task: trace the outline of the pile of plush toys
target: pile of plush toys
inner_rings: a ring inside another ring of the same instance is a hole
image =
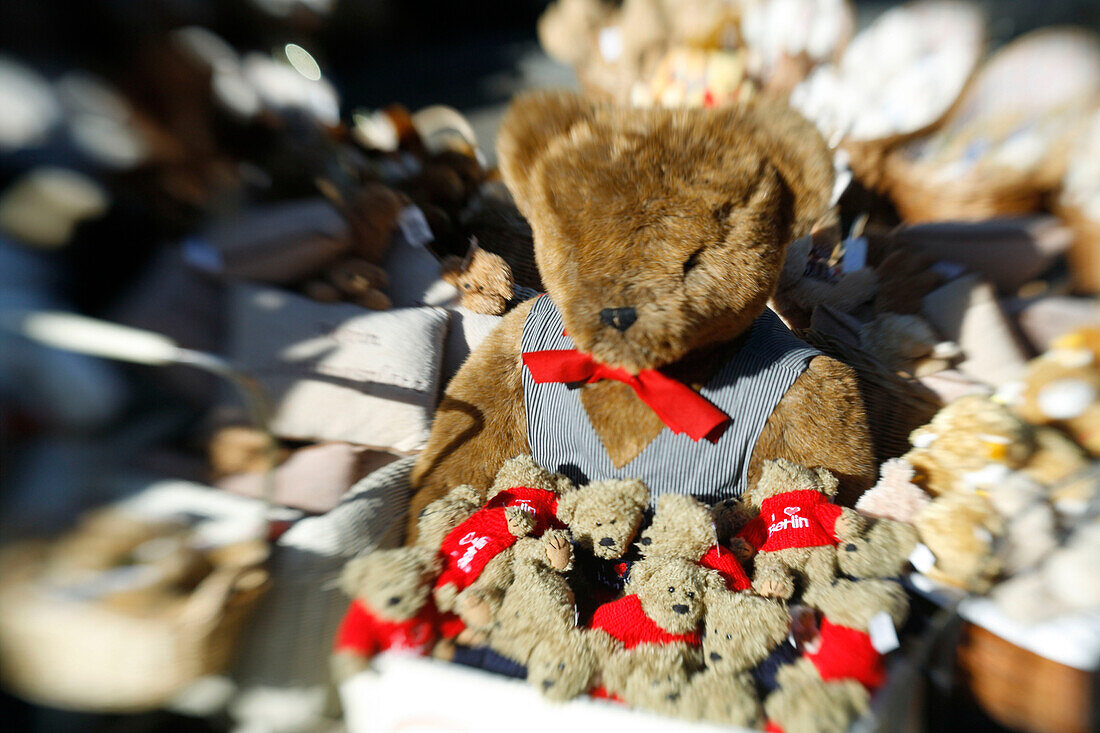
[[[1097,545],[1095,458],[1098,454],[1097,432],[1100,428],[1100,333],[1088,328],[1062,336],[1049,351],[1031,361],[1021,379],[1007,383],[991,396],[969,395],[952,402],[911,436],[912,450],[884,464],[881,479],[855,506],[864,513],[915,523],[926,551],[914,556],[925,558],[914,563],[925,576],[939,583],[979,593],[990,592],[1007,614],[1023,621],[1034,621],[1100,605],[1100,589],[1089,566]]]
[[[780,459],[766,463],[761,479],[748,495],[709,506],[689,496],[668,494],[657,497],[651,517],[649,488],[637,480],[605,480],[578,487],[561,475],[545,472],[527,455],[508,460],[486,493],[464,484],[420,512],[416,545],[374,552],[348,564],[343,587],[354,599],[337,636],[334,668],[339,679],[362,669],[374,654],[387,649],[409,649],[527,679],[547,697],[559,701],[587,693],[680,717],[759,727],[767,723],[787,731],[842,730],[867,708],[870,693],[885,681],[885,653],[898,646],[896,631],[908,615],[907,595],[897,580],[917,540],[913,526],[887,519],[872,520],[832,502],[838,484],[833,474]]]

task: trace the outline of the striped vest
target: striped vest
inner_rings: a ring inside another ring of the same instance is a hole
[[[675,434],[667,427],[631,461],[621,468],[614,467],[588,418],[575,386],[558,383],[536,384],[525,367],[522,375],[529,447],[536,462],[548,470],[562,473],[578,484],[613,478],[641,478],[654,496],[665,493],[688,494],[712,503],[745,492],[750,457],[759,435],[778,402],[818,352],[794,336],[771,310],[767,309],[754,323],[743,347],[703,386],[699,393],[731,417],[731,423],[717,442],[693,441],[687,434]],[[522,352],[576,348],[571,338],[563,334],[564,322],[548,295],[537,298],[525,322],[521,343]]]

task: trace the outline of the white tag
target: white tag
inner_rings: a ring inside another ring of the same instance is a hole
[[[609,26],[600,30],[598,37],[598,46],[601,54],[605,60],[612,63],[616,61],[621,57],[623,50],[623,45],[621,29],[617,26]]]
[[[932,551],[924,543],[918,543],[908,558],[910,563],[920,572],[924,573],[932,569],[936,563],[936,558]]]
[[[405,239],[414,247],[420,247],[435,239],[422,211],[416,205],[410,205],[402,209],[398,218],[398,224]]]
[[[856,237],[846,241],[844,247],[844,253],[842,261],[842,273],[847,273],[859,270],[866,266],[866,262],[868,246],[868,240],[863,237]]]
[[[885,612],[880,612],[871,618],[868,627],[872,645],[880,654],[887,654],[900,646],[895,627],[891,616]]]
[[[181,245],[182,257],[185,263],[200,271],[210,273],[220,273],[223,269],[224,265],[221,253],[206,240],[199,237],[191,237],[184,240]]]

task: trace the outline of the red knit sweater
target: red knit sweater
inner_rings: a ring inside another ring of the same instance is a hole
[[[699,564],[704,567],[716,570],[724,579],[727,589],[733,591],[743,591],[751,588],[751,582],[735,555],[729,550],[719,545],[715,545],[699,560]]]
[[[835,534],[835,524],[842,511],[842,507],[831,503],[825,495],[813,490],[801,490],[781,494],[764,500],[761,504],[761,512],[736,535],[746,540],[761,552],[769,552],[789,548],[834,545],[839,541]]]
[[[459,591],[473,583],[490,560],[514,544],[517,538],[509,532],[504,507],[481,509],[451,531],[443,540],[440,550],[443,560],[443,568],[436,582],[436,588],[453,583]]]
[[[536,525],[531,534],[537,537],[550,528],[562,529],[565,525],[556,517],[558,496],[551,491],[526,487],[515,487],[501,491],[486,504],[484,508],[499,508],[518,507],[531,513],[536,521]]]
[[[683,642],[693,646],[700,646],[701,640],[698,630],[684,634],[673,634],[662,629],[644,613],[640,599],[635,593],[602,605],[597,608],[592,617],[591,627],[603,630],[622,643],[627,650],[643,644],[668,644]]]
[[[405,650],[420,654],[427,653],[438,636],[440,618],[433,604],[427,602],[417,615],[405,621],[392,621],[381,618],[356,598],[351,603],[337,632],[335,646],[336,651],[352,651],[368,657],[389,649]]]
[[[834,624],[827,619],[823,619],[820,628],[820,645],[816,653],[806,653],[824,680],[855,679],[872,691],[884,683],[885,671],[882,655],[873,647],[869,634],[859,630]]]

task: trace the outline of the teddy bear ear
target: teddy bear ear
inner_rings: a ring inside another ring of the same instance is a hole
[[[552,140],[568,131],[575,123],[592,115],[596,105],[574,93],[542,91],[517,96],[512,102],[502,121],[498,135],[497,152],[503,178],[521,213],[530,218],[530,212],[527,194],[530,177],[537,169],[537,162],[544,154]]]
[[[346,595],[353,598],[357,596],[369,572],[370,560],[369,556],[360,556],[348,561],[341,572],[340,579],[340,586]]]
[[[573,491],[560,496],[557,503],[556,515],[559,520],[567,524],[571,523],[573,520],[580,494],[578,491]]]
[[[838,480],[834,474],[827,469],[822,467],[813,469],[818,478],[823,492],[829,496],[836,496],[838,489]]]
[[[834,184],[833,157],[826,143],[815,126],[799,113],[780,101],[764,101],[745,106],[742,118],[734,122],[747,128],[793,195],[793,220],[791,240],[810,233],[813,224],[828,212]],[[736,108],[730,108],[732,114],[737,114]]]
[[[628,500],[643,509],[648,506],[650,497],[650,490],[642,480],[635,479],[620,481],[620,489]]]

